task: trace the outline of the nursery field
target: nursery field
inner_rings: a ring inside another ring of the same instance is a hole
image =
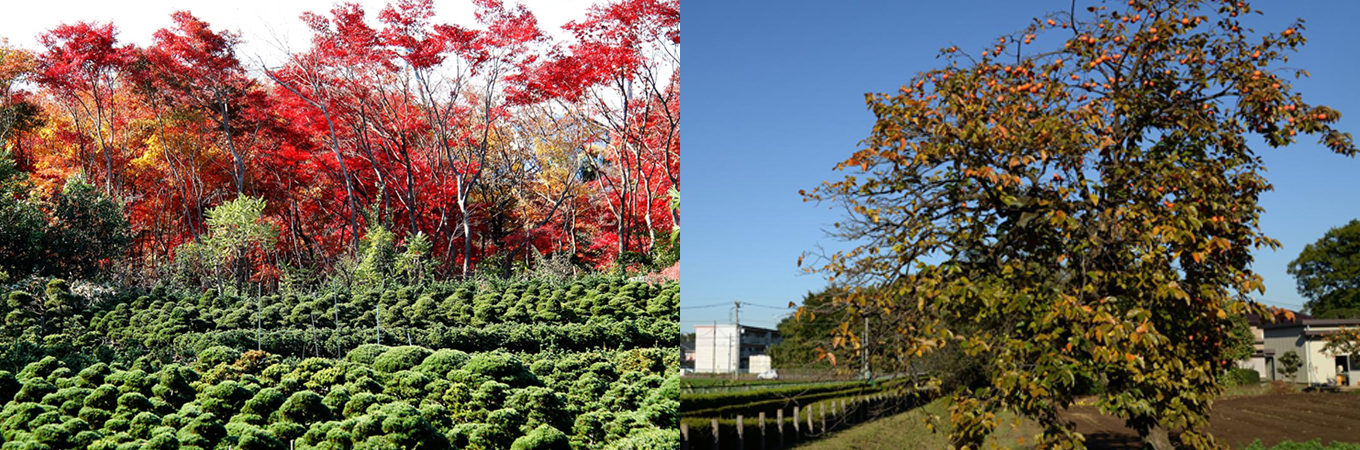
[[[674,448],[678,446],[680,185],[679,0],[624,0],[593,3],[463,1],[462,23],[447,22],[442,1],[404,0],[339,4],[312,12],[292,3],[269,9],[279,22],[305,26],[294,46],[266,59],[248,47],[268,37],[232,18],[213,24],[178,5],[116,10],[96,21],[80,20],[71,8],[43,4],[3,16],[38,28],[0,27],[0,443],[2,449],[518,449]]]
[[[678,355],[673,349],[678,283],[659,285],[606,276],[566,281],[468,282],[369,290],[353,295],[338,293],[254,297],[166,292],[104,292],[55,280],[43,286],[20,287],[5,297],[4,347],[0,347],[0,441],[38,448],[575,448],[670,448],[678,445]]]

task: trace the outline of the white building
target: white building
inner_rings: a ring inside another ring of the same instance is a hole
[[[697,373],[744,373],[750,370],[750,356],[768,354],[769,347],[781,341],[777,331],[764,328],[741,325],[738,333],[738,326],[734,324],[719,324],[715,325],[696,325],[695,330],[696,335],[694,369]]]
[[[1360,358],[1352,358],[1347,355],[1337,355],[1323,349],[1326,344],[1325,336],[1343,327],[1360,327],[1360,319],[1319,319],[1303,316],[1292,321],[1261,325],[1264,338],[1264,354],[1269,356],[1264,362],[1265,370],[1261,372],[1263,379],[1290,381],[1280,370],[1279,358],[1291,350],[1298,354],[1303,364],[1292,381],[1311,384],[1335,382],[1337,373],[1348,373],[1349,385],[1357,385],[1360,380]]]
[[[769,371],[773,369],[771,357],[768,355],[752,355],[747,359],[749,360],[748,367],[748,372],[759,374]]]
[[[1255,370],[1260,375],[1262,380],[1272,380],[1272,374],[1274,371],[1274,358],[1278,356],[1274,353],[1274,349],[1269,349],[1265,347],[1264,333],[1263,324],[1259,316],[1253,315],[1248,315],[1247,320],[1254,339],[1253,343],[1254,349],[1252,356],[1237,363],[1238,368]]]

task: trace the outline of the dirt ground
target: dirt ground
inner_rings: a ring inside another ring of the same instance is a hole
[[[1218,440],[1235,448],[1243,447],[1258,439],[1268,446],[1287,440],[1298,442],[1320,439],[1324,445],[1332,441],[1360,442],[1360,396],[1355,393],[1271,393],[1262,395],[1225,398],[1214,402],[1210,430]],[[1136,433],[1124,426],[1121,419],[1103,415],[1093,406],[1078,406],[1066,412],[1064,416],[1075,423],[1078,431],[1086,436],[1089,449],[1140,449]]]

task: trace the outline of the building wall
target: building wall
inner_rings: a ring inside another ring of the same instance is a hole
[[[1278,372],[1280,366],[1279,359],[1287,352],[1292,350],[1298,353],[1303,363],[1294,381],[1302,383],[1326,383],[1335,382],[1337,371],[1336,356],[1324,350],[1327,341],[1320,338],[1305,339],[1305,330],[1326,332],[1338,328],[1333,326],[1314,326],[1306,328],[1301,326],[1270,329],[1265,330],[1265,347],[1274,350],[1275,365]],[[1350,382],[1353,386],[1358,381],[1356,376],[1352,376]],[[1281,374],[1277,374],[1276,379],[1289,381]]]
[[[1307,365],[1309,356],[1303,347],[1304,342],[1302,333],[1303,327],[1299,327],[1275,328],[1264,330],[1264,348],[1274,352],[1276,374],[1274,374],[1274,379],[1278,380],[1289,381],[1289,378],[1278,372],[1280,367],[1279,359],[1288,351],[1295,351],[1306,364],[1298,370],[1293,381],[1305,383],[1309,382],[1310,371]],[[1262,378],[1271,379],[1271,374],[1262,371]]]
[[[1254,356],[1245,360],[1237,361],[1237,367],[1239,368],[1255,370],[1260,375],[1262,380],[1270,380],[1270,375],[1264,356]]]
[[[1305,362],[1305,368],[1309,369],[1310,373],[1310,383],[1324,383],[1335,379],[1336,371],[1335,357],[1323,351],[1326,342],[1319,340],[1308,340],[1307,345],[1309,355]]]
[[[749,359],[749,372],[758,374],[772,369],[771,357],[767,355],[752,355]]]
[[[719,324],[715,325],[699,325],[695,327],[696,339],[694,355],[694,370],[698,373],[716,373],[749,372],[749,357],[768,353],[768,347],[781,341],[777,332],[744,327],[744,333],[738,334],[736,326],[731,324]]]
[[[735,325],[703,325],[695,327],[696,337],[695,360],[694,370],[698,373],[732,373],[739,365],[739,354],[737,347],[738,340]]]

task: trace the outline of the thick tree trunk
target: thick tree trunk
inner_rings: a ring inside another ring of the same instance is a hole
[[[1163,427],[1157,426],[1146,432],[1141,436],[1145,449],[1166,450],[1170,450],[1174,448],[1171,443],[1168,430]]]

